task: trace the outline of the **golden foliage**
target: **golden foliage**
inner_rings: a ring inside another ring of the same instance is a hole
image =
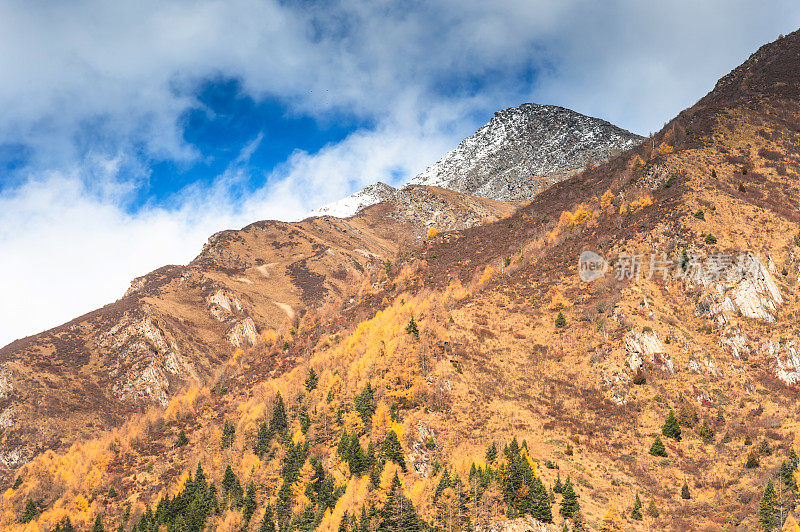
[[[622,519],[618,510],[616,507],[612,506],[607,511],[603,519],[601,527],[601,532],[622,532],[623,528]]]
[[[792,514],[789,514],[782,528],[782,532],[800,532],[800,526],[795,518]]]
[[[431,239],[437,236],[439,232],[436,228],[432,227],[428,229],[427,234],[427,238]]]
[[[620,214],[633,214],[643,209],[644,208],[653,204],[653,200],[651,196],[647,194],[627,204],[623,203],[620,207]]]
[[[609,189],[603,194],[600,200],[601,210],[605,211],[613,207],[613,201],[615,196],[613,192]]]
[[[493,276],[495,272],[494,268],[490,266],[486,266],[478,282],[478,286],[482,286],[489,282]]]
[[[668,154],[673,152],[674,150],[672,146],[663,142],[656,148],[656,149],[654,153],[655,156],[664,155]]]

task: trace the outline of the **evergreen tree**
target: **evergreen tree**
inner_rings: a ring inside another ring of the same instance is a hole
[[[94,522],[93,526],[91,530],[93,532],[104,532],[104,528],[100,514],[98,514]]]
[[[676,441],[680,441],[681,437],[681,429],[679,425],[672,409],[670,409],[668,416],[662,428],[662,435],[675,439]]]
[[[659,436],[656,436],[654,441],[650,448],[649,453],[654,456],[666,457],[667,455],[666,449],[664,445]]]
[[[28,523],[32,521],[36,516],[38,512],[38,509],[36,504],[33,500],[29,498],[26,503],[20,521],[23,523]]]
[[[721,424],[725,422],[724,412],[723,412],[722,408],[717,409],[716,421]]]
[[[487,449],[485,456],[486,460],[488,464],[492,464],[496,460],[498,452],[496,445],[493,441],[492,443]]]
[[[338,527],[338,532],[348,532],[349,518],[348,512],[346,511],[345,511],[340,522],[339,529]]]
[[[557,478],[554,485],[552,489],[553,489],[554,493],[562,494],[563,490],[563,486],[560,477],[560,472],[561,471],[557,472]]]
[[[319,378],[317,374],[313,368],[310,368],[309,373],[305,381],[305,389],[310,392],[317,388]]]
[[[642,510],[642,504],[639,495],[637,493],[632,511],[631,513],[631,517],[636,520],[643,520]]]
[[[392,460],[400,466],[404,473],[406,470],[406,465],[403,450],[398,437],[394,430],[390,430],[387,434],[386,440],[384,442],[383,449],[384,455],[388,460]]]
[[[563,517],[568,518],[572,517],[579,508],[578,498],[574,491],[573,485],[569,476],[563,486],[561,505],[560,512]]]
[[[713,428],[710,427],[706,420],[704,420],[701,426],[698,431],[698,433],[702,441],[706,444],[713,442],[715,435]]]
[[[691,499],[691,495],[689,489],[688,484],[684,483],[684,484],[681,489],[681,498],[684,499]]]
[[[354,398],[354,406],[368,431],[371,426],[372,415],[373,415],[375,411],[374,394],[369,381],[366,386],[359,395]]]
[[[655,518],[659,516],[659,512],[654,502],[654,500],[651,500],[649,504],[647,509],[647,513],[650,517]]]
[[[269,448],[271,438],[271,434],[268,426],[266,422],[262,422],[260,426],[256,437],[256,441],[253,448],[253,452],[260,458],[266,453]]]
[[[552,510],[549,496],[541,480],[537,477],[533,477],[529,496],[528,509],[534,518],[546,523],[552,522]],[[563,502],[562,504],[562,512],[563,510]]]
[[[288,421],[284,401],[279,391],[275,398],[275,403],[273,407],[273,412],[269,427],[270,435],[279,434],[284,434],[288,428]]]
[[[414,316],[412,316],[407,326],[406,327],[406,332],[409,334],[413,335],[414,337],[418,339],[419,337],[419,331],[418,326],[413,317]]]
[[[252,479],[248,485],[246,495],[243,502],[243,517],[245,522],[248,524],[255,510],[256,506],[256,487]]]
[[[450,487],[450,476],[446,467],[444,469],[438,485],[434,493],[433,500],[434,504],[438,500],[444,490]]]
[[[277,532],[274,519],[272,510],[270,506],[267,506],[263,516],[261,525],[258,532]]]
[[[562,312],[560,310],[555,320],[555,326],[558,328],[562,328],[566,326],[566,319]]]
[[[405,496],[397,473],[395,473],[389,492],[389,497],[383,509],[380,513],[381,520],[378,529],[386,532],[397,531],[410,532],[421,531],[426,529],[425,523],[419,518],[413,505]]]
[[[235,437],[235,426],[229,421],[225,420],[223,430],[222,437],[222,441],[221,445],[222,449],[226,449],[231,447],[234,441]]]
[[[177,447],[181,447],[187,444],[189,440],[184,430],[185,429],[181,429],[177,437],[175,445]]]
[[[748,454],[745,466],[747,469],[756,468],[760,466],[760,462],[757,452],[752,451]]]
[[[760,503],[759,514],[759,522],[763,529],[768,531],[773,529],[781,524],[779,519],[775,512],[776,494],[772,480],[768,480]]]

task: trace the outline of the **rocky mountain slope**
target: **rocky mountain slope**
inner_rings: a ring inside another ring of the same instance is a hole
[[[600,119],[589,117],[561,107],[528,103],[498,112],[489,122],[434,164],[412,179],[409,183],[444,187],[470,195],[510,201],[522,201],[530,199],[539,192],[581,170],[588,164],[601,163],[641,142],[643,138]]]
[[[122,299],[54,329],[12,343],[0,350],[0,417],[4,436],[0,444],[0,474],[8,480],[14,469],[45,449],[69,447],[77,438],[96,435],[123,422],[127,415],[153,404],[164,406],[185,386],[211,382],[221,364],[242,349],[259,348],[281,325],[296,323],[308,310],[333,309],[360,293],[365,273],[382,269],[395,258],[400,249],[419,246],[430,230],[443,231],[462,229],[509,214],[513,209],[512,204],[461,195],[441,188],[410,187],[387,203],[376,205],[347,220],[331,217],[312,218],[296,223],[268,221],[257,222],[237,231],[223,231],[212,236],[199,255],[187,266],[166,266],[134,280]]]
[[[601,163],[621,152],[639,144],[643,138],[600,119],[589,117],[561,107],[527,103],[517,107],[497,112],[490,121],[435,163],[409,181],[409,185],[438,186],[472,196],[518,202],[531,199],[534,195],[590,165]],[[398,191],[391,186],[378,182],[342,199],[311,212],[310,216],[328,215],[342,217],[351,216],[368,206],[390,199]]]
[[[175,308],[191,308],[240,323],[251,299],[310,295],[304,312],[267,329],[252,315],[261,340],[230,355],[233,346],[207,351],[221,357],[211,378],[171,393],[167,407],[155,407],[68,449],[41,453],[16,470],[18,479],[0,500],[0,527],[50,529],[67,518],[83,530],[98,522],[109,528],[259,530],[276,520],[283,530],[475,530],[753,530],[780,526],[797,501],[798,442],[800,269],[800,32],[766,45],[646,143],[546,189],[518,208],[433,187],[408,187],[406,201],[394,197],[347,220],[323,218],[279,226],[265,222],[217,236],[189,267],[230,289],[237,277],[252,280],[252,289],[233,299],[210,290],[208,308],[168,268],[134,284],[132,296],[155,308],[169,286]],[[35,353],[89,330],[101,342],[102,318],[94,314],[1,353],[8,365],[0,386],[11,400],[22,386],[36,386],[39,395],[78,367]],[[134,325],[168,361],[175,335],[215,337],[185,317],[159,337],[152,326]],[[383,247],[399,251],[393,259],[355,273],[356,247],[379,255]],[[260,261],[275,255],[288,280],[258,285]],[[27,419],[55,419],[31,391]],[[79,367],[88,375],[100,374],[93,349],[81,348],[88,361]],[[30,423],[18,423],[3,433],[3,445],[11,445]],[[430,231],[432,216],[442,225],[467,219],[459,231]],[[339,262],[327,263],[328,248],[314,237],[333,239]],[[321,286],[342,294],[319,307]],[[333,275],[342,264],[355,270],[343,280]],[[109,350],[128,341],[118,330]],[[580,274],[597,271],[587,283]]]

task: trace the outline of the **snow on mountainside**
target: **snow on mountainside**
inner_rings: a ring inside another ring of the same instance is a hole
[[[341,218],[346,218],[352,216],[361,210],[369,206],[391,199],[398,190],[382,182],[377,182],[349,196],[321,207],[309,213],[308,217],[319,216],[333,216]]]
[[[526,200],[557,182],[584,168],[590,159],[596,163],[604,162],[616,154],[640,143],[643,138],[600,119],[589,117],[561,107],[527,103],[517,107],[497,112],[490,122],[462,142],[444,157],[411,180],[410,184],[438,186],[471,195],[494,199],[516,201]]]

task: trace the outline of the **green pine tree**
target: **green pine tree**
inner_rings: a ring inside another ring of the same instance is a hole
[[[554,493],[559,493],[560,495],[563,491],[563,486],[562,482],[560,478],[560,472],[561,471],[557,472],[557,477],[555,482],[553,488]]]
[[[488,464],[492,464],[496,460],[498,452],[496,445],[493,441],[492,443],[487,449],[485,456],[486,460]]]
[[[104,532],[104,527],[102,521],[101,515],[99,514],[98,513],[94,522],[93,526],[91,530],[93,532]]]
[[[305,389],[310,392],[317,388],[319,378],[317,374],[313,368],[309,368],[309,373],[305,381]]]
[[[570,478],[569,476],[563,486],[562,497],[560,511],[561,515],[566,518],[571,518],[579,508],[578,498],[575,492]]]
[[[654,456],[666,457],[667,455],[666,449],[664,445],[659,436],[656,436],[654,441],[650,448],[649,453]]]
[[[650,517],[655,518],[659,516],[659,512],[653,500],[651,500],[649,504],[647,509],[647,513]]]
[[[684,484],[681,489],[681,498],[684,499],[691,499],[691,495],[689,489],[688,484],[684,483]]]
[[[676,418],[672,409],[670,409],[668,416],[662,428],[662,435],[675,439],[677,441],[681,441],[681,429]]]
[[[247,488],[246,495],[243,502],[243,517],[245,522],[248,524],[255,510],[256,506],[256,487],[253,481],[251,480]]]
[[[418,326],[414,319],[413,315],[406,327],[406,331],[407,333],[412,335],[416,338],[418,339],[420,334]]]
[[[365,387],[359,395],[354,398],[354,406],[368,431],[371,426],[371,420],[376,408],[374,398],[374,393],[369,381]]]
[[[712,427],[704,420],[702,425],[698,430],[698,434],[703,442],[706,444],[712,443],[716,435]]]
[[[272,510],[270,506],[267,506],[263,516],[261,525],[258,532],[277,532]]]
[[[175,445],[177,447],[181,447],[187,444],[188,444],[189,441],[184,429],[181,429],[177,437]]]
[[[639,495],[637,493],[631,514],[631,517],[636,520],[643,520],[642,510],[642,504]]]
[[[772,530],[781,524],[779,519],[775,512],[776,494],[772,480],[768,480],[760,503],[759,514],[759,522],[763,529],[767,531]]]
[[[399,465],[404,473],[406,470],[406,466],[403,449],[395,430],[390,430],[388,433],[383,445],[383,451],[386,458],[393,461]]]
[[[271,434],[284,434],[288,428],[288,421],[284,401],[279,391],[276,395],[272,416],[269,427]]]
[[[546,489],[541,481],[538,477],[534,477],[528,482],[529,486],[530,499],[527,505],[529,507],[531,515],[536,519],[543,522],[548,523],[552,522],[552,512],[550,499]],[[562,508],[563,511],[563,503]]]
[[[561,311],[560,310],[555,320],[555,325],[557,328],[561,328],[565,327],[567,322],[565,317]]]
[[[28,523],[32,521],[36,516],[38,512],[38,508],[36,504],[33,500],[29,498],[26,503],[20,521],[23,523]]]

